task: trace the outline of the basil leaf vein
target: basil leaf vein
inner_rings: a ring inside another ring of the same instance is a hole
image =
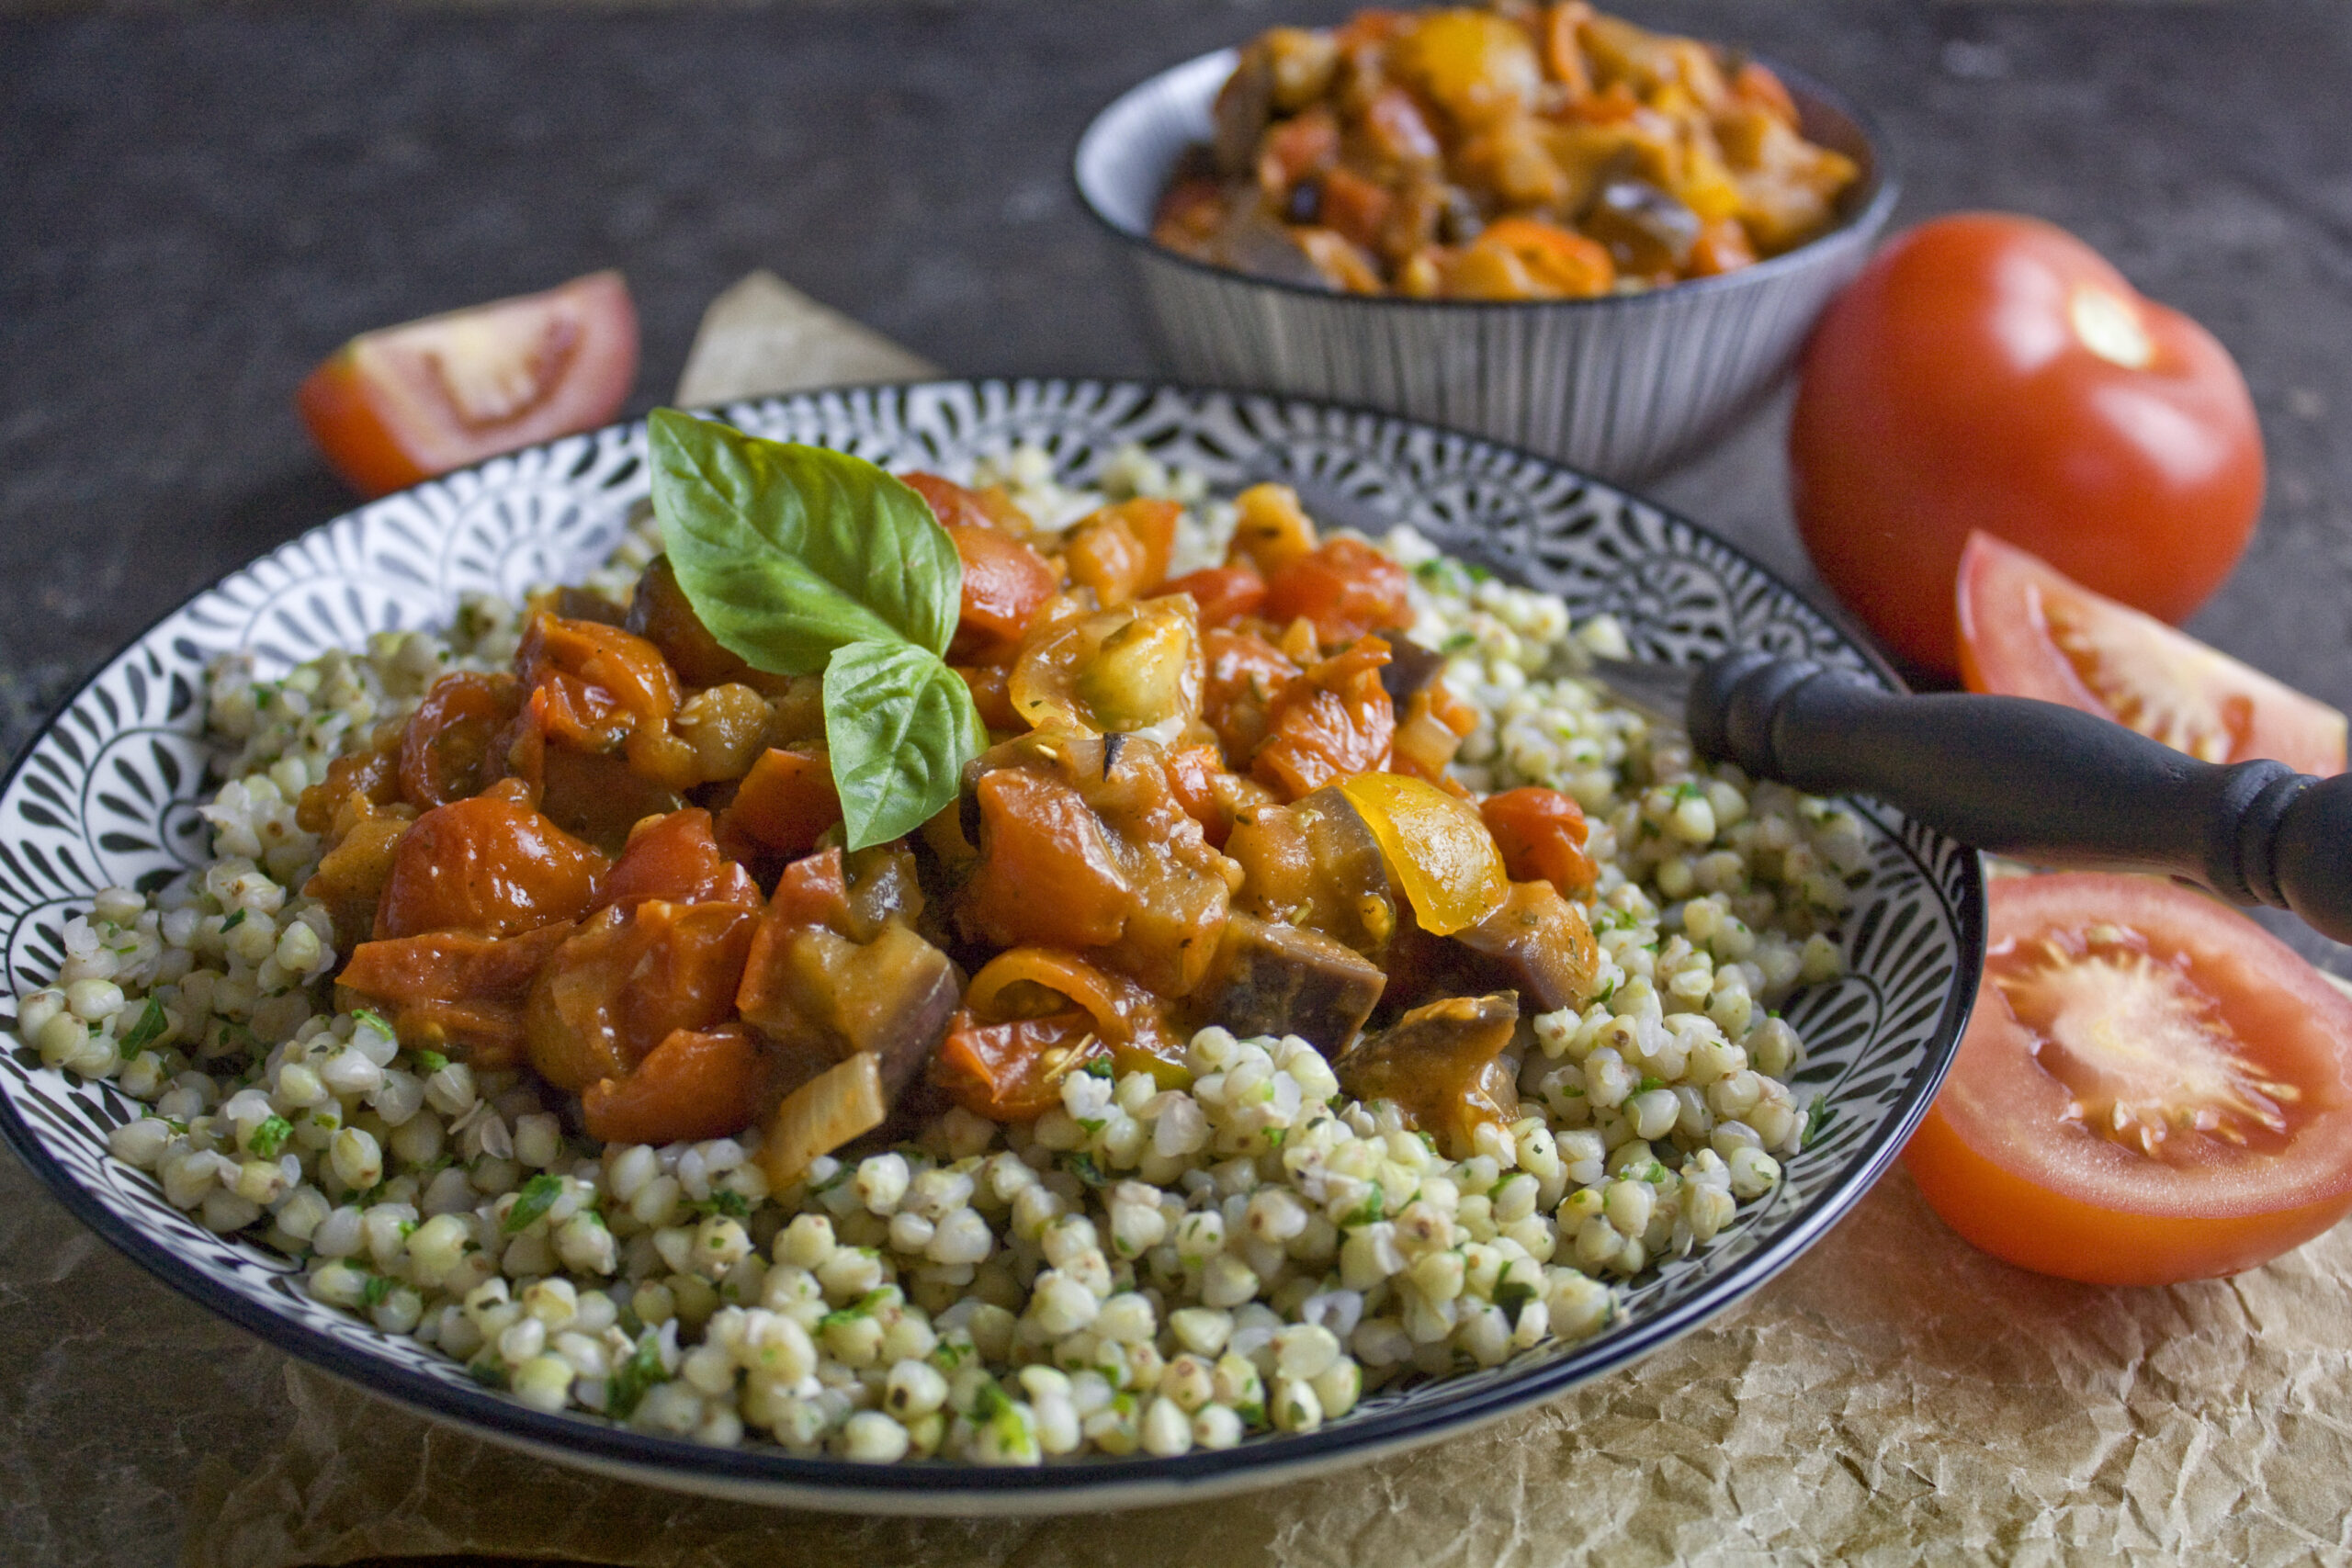
[[[900,640],[856,642],[835,651],[825,671],[822,693],[831,770],[842,805],[849,848],[859,849],[909,833],[956,799],[963,763],[986,749],[987,733],[965,682],[933,651]]]
[[[652,502],[680,586],[719,644],[761,670],[787,674],[815,674],[835,649],[855,643],[902,640],[935,656],[944,654],[956,628],[961,596],[961,561],[952,540],[918,493],[872,464],[849,455],[750,436],[730,427],[669,410],[656,410],[650,422]]]

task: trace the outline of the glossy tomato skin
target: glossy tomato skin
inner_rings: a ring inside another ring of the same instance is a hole
[[[639,350],[636,310],[618,272],[591,274],[543,293],[512,298],[363,334],[352,340],[312,372],[297,391],[297,409],[332,467],[358,491],[375,497],[503,452],[610,423],[633,385]]]
[[[1973,532],[1963,551],[1956,582],[1962,680],[1972,691],[2053,702],[2111,718],[2211,762],[2235,762],[2256,758],[2277,759],[2302,773],[2326,777],[2346,770],[2346,716],[2159,622],[2075,583],[2030,554],[1981,532]]]
[[[2352,1001],[2255,923],[2201,895],[2151,877],[2081,874],[1995,878],[1988,886],[1991,952],[2109,921],[2143,933],[2160,962],[2186,955],[2190,975],[2212,995],[2261,1069],[2294,1088],[2287,1135],[2222,1157],[2157,1161],[2064,1120],[2071,1090],[2039,1063],[2032,1041],[1991,978],[1984,983],[1950,1077],[1903,1156],[1922,1194],[1953,1229],[1984,1251],[2034,1271],[2091,1283],[2147,1285],[2227,1275],[2257,1266],[2330,1228],[2352,1210]]]
[[[2169,622],[2186,618],[2220,585],[2242,553],[2260,511],[2265,470],[2258,425],[2246,385],[2226,350],[2191,319],[2140,296],[2097,254],[2059,229],[2027,218],[1977,212],[1936,220],[1907,232],[1880,253],[1823,317],[1805,350],[1790,438],[1793,504],[1801,535],[1826,582],[1901,656],[1946,675],[1958,667],[1951,582],[1967,532],[1978,527],[2030,549],[2080,582]]]

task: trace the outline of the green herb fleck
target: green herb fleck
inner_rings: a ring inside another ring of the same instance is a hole
[[[1091,1189],[1101,1189],[1111,1185],[1111,1179],[1102,1170],[1090,1155],[1083,1151],[1076,1151],[1063,1156],[1063,1165],[1084,1184]]]
[[[467,1364],[467,1372],[475,1382],[492,1389],[503,1391],[509,1387],[509,1375],[505,1367],[494,1355],[485,1355]]]
[[[525,1183],[502,1225],[503,1232],[510,1235],[521,1233],[547,1213],[564,1189],[562,1179],[552,1173],[541,1172]]]
[[[385,1301],[396,1285],[395,1280],[388,1275],[371,1273],[368,1278],[362,1291],[363,1304],[371,1309]]]
[[[380,1015],[371,1010],[362,1009],[354,1011],[351,1016],[358,1022],[368,1025],[388,1038],[393,1038],[396,1032],[391,1025]]]
[[[1375,1180],[1369,1184],[1369,1190],[1363,1203],[1350,1213],[1345,1223],[1351,1226],[1369,1225],[1385,1218],[1385,1195],[1381,1183]]]
[[[241,908],[230,915],[222,923],[220,931],[224,935],[241,925],[246,918],[247,911]]]
[[[261,1159],[275,1159],[293,1131],[292,1123],[283,1117],[273,1114],[263,1121],[254,1128],[248,1143],[249,1150]]]
[[[1654,1075],[1645,1075],[1638,1082],[1635,1093],[1648,1093],[1666,1087],[1665,1080]]]
[[[976,1422],[995,1420],[1012,1412],[1013,1402],[992,1376],[978,1381],[973,1395],[973,1417]]]
[[[1806,1122],[1801,1139],[1801,1147],[1810,1148],[1835,1119],[1835,1113],[1829,1110],[1826,1094],[1816,1094],[1810,1102]]]
[[[822,1333],[828,1328],[840,1328],[841,1324],[853,1324],[863,1316],[873,1316],[875,1310],[889,1302],[894,1292],[888,1285],[876,1291],[870,1291],[844,1307],[838,1307],[816,1321],[816,1331]]]
[[[128,1060],[160,1038],[169,1023],[161,1002],[152,996],[147,998],[140,1017],[121,1042],[121,1055]]]
[[[1522,1310],[1536,1295],[1535,1286],[1529,1282],[1507,1277],[1498,1282],[1493,1296],[1494,1304],[1502,1310],[1507,1320],[1515,1325]]]
[[[1106,1080],[1114,1080],[1115,1069],[1107,1056],[1098,1056],[1088,1061],[1080,1070],[1087,1076]]]
[[[417,1063],[426,1076],[435,1075],[449,1066],[449,1058],[441,1053],[430,1050],[421,1050],[416,1053]]]
[[[690,1201],[686,1207],[690,1213],[704,1217],[723,1216],[739,1220],[748,1219],[751,1213],[751,1203],[742,1194],[732,1190],[721,1188],[714,1190],[709,1198]]]
[[[639,1339],[633,1353],[609,1374],[606,1388],[606,1414],[616,1419],[626,1419],[638,1406],[647,1391],[665,1378],[658,1336],[647,1333]]]

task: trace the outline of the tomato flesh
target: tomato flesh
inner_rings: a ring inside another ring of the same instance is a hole
[[[364,494],[377,496],[506,451],[607,423],[615,417],[634,382],[639,344],[636,311],[619,273],[603,271],[536,295],[515,297],[363,334],[347,344],[311,374],[297,393],[297,408],[332,467]]]
[[[1927,222],[1888,244],[1826,312],[1804,353],[1790,438],[1793,512],[1807,548],[1826,583],[1897,653],[1938,673],[1952,672],[1958,653],[1951,586],[1967,534],[1977,527],[2034,551],[2082,583],[2169,622],[2185,620],[2230,573],[2260,513],[2265,470],[2259,426],[2246,385],[2226,349],[2193,320],[2143,297],[2097,253],[2057,228],[2018,216],[1973,212]]]
[[[2154,879],[2103,874],[1999,878],[1990,886],[1991,926],[1986,975],[1951,1077],[1904,1156],[1925,1197],[1960,1235],[1998,1258],[2041,1272],[2094,1283],[2154,1284],[2241,1272],[2318,1235],[2352,1211],[2352,1001],[2254,923],[2201,895]]]
[[[2306,773],[2325,776],[2345,771],[2346,716],[2128,606],[2090,592],[2023,550],[1980,532],[1972,534],[1962,558],[1957,592],[1962,677],[1971,690],[2056,702],[2116,720],[2201,760],[2219,763],[2273,757]]]
[[[1327,542],[1287,564],[1269,578],[1261,614],[1279,625],[1303,615],[1311,621],[1325,643],[1337,644],[1407,624],[1411,616],[1405,570],[1373,547],[1345,536]]]
[[[1037,610],[1058,586],[1059,575],[1031,546],[992,526],[956,522],[945,527],[956,548],[963,570],[956,651],[985,650],[1018,641]]]
[[[1577,801],[1552,789],[1525,786],[1492,795],[1479,804],[1479,815],[1493,837],[1510,881],[1548,880],[1564,897],[1579,897],[1592,891],[1598,871],[1584,851],[1589,827]]]

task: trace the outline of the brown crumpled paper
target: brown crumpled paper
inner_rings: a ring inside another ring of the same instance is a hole
[[[869,328],[815,301],[764,269],[752,272],[717,297],[705,312],[674,396],[681,407],[701,407],[758,396],[837,386],[926,378],[937,375],[936,367]]]
[[[0,1166],[0,1559],[34,1563],[184,1562],[190,1568],[282,1568],[416,1555],[513,1557],[666,1568],[924,1563],[1125,1568],[1586,1563],[2093,1563],[2204,1560],[2262,1564],[2352,1561],[2352,1230],[2341,1230],[2239,1280],[2143,1291],[2092,1289],[2021,1273],[1974,1252],[1940,1225],[1900,1171],[1884,1179],[1827,1239],[1746,1305],[1639,1363],[1545,1406],[1426,1450],[1240,1498],[1111,1516],[1041,1520],[908,1521],[793,1513],[673,1495],[547,1465],[430,1423],[307,1370],[165,1292],[77,1226],[13,1160]],[[799,298],[754,276],[715,304],[680,398],[699,402],[884,374],[862,348],[828,377],[824,335],[778,332],[788,363],[707,348],[722,312],[789,318]]]
[[[287,1370],[294,1431],[189,1521],[190,1568],[269,1568],[381,1555],[474,1551],[667,1568],[1020,1563],[1023,1568],[1208,1568],[1263,1561],[1285,1565],[1811,1562],[1911,1563],[1921,1557],[2085,1564],[2198,1555],[2247,1564],[2344,1560],[2352,1489],[2351,1232],[2342,1230],[2240,1280],[2143,1291],[2101,1290],[2037,1278],[1980,1256],[1946,1231],[1899,1172],[1881,1184],[1836,1233],[1744,1309],[1563,1401],[1424,1451],[1251,1496],[1121,1515],[1034,1521],[901,1521],[799,1514],[684,1498],[553,1468],[428,1424],[304,1371]]]

